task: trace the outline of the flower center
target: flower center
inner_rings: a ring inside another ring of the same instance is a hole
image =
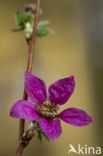
[[[56,117],[58,108],[59,107],[54,104],[51,104],[51,102],[47,100],[41,105],[40,106],[40,114],[45,117],[49,118],[53,118]]]

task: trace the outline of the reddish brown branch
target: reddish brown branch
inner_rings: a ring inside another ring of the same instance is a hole
[[[20,122],[19,133],[19,139],[20,141],[24,132],[25,122],[25,120],[21,119],[20,118]],[[27,94],[24,88],[24,92],[23,99],[25,100],[29,99],[28,98]]]
[[[33,55],[35,46],[36,32],[38,20],[39,12],[40,4],[40,0],[37,0],[36,3],[36,8],[34,22],[33,32],[32,35],[31,40],[30,40],[28,45],[29,45],[28,61],[27,67],[27,71],[30,72],[31,72],[32,68],[33,59]],[[25,120],[21,119],[20,120],[19,135],[19,145],[17,150],[17,154],[15,155],[20,156],[21,156],[21,154],[23,150],[25,147],[23,143],[21,143],[22,137],[24,132],[25,124]],[[27,93],[26,92],[24,88],[24,90],[23,99],[26,100],[28,99]]]

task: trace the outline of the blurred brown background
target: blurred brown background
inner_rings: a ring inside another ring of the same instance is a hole
[[[103,1],[101,0],[55,0],[41,0],[41,6],[44,11],[42,19],[49,19],[52,23],[48,26],[55,30],[55,34],[41,39],[37,37],[36,47],[34,57],[33,69],[33,73],[44,80],[48,86],[52,83],[57,80],[71,75],[75,75],[76,84],[76,88],[74,94],[63,108],[71,107],[75,107],[83,109],[89,113],[94,119],[94,123],[86,127],[80,128],[71,126],[66,124],[62,122],[62,126],[63,132],[61,136],[56,140],[48,143],[45,139],[41,144],[38,139],[35,137],[27,148],[24,152],[23,156],[68,156],[69,144],[73,144],[75,147],[78,144],[92,146],[101,146],[103,142],[103,121],[102,123],[103,115]],[[11,32],[11,29],[16,27],[14,20],[13,13],[18,10],[22,12],[23,5],[31,2],[31,3],[35,2],[32,0],[0,0],[0,156],[14,156],[17,145],[19,122],[20,121],[9,117],[9,111],[12,106],[17,100],[22,98],[23,91],[24,77],[24,72],[26,68],[27,56],[28,50],[23,33],[15,33]]]

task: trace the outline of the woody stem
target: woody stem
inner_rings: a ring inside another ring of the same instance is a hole
[[[34,22],[33,30],[31,39],[29,41],[29,45],[28,43],[29,47],[28,58],[27,68],[27,72],[31,72],[32,68],[33,60],[33,55],[35,46],[36,32],[38,20],[39,12],[40,4],[40,0],[36,0],[36,8]],[[22,143],[21,145],[20,142],[22,138],[24,132],[25,124],[25,120],[21,119],[20,120],[19,135],[19,147],[17,151],[17,156],[21,156],[21,152],[22,153],[24,148]],[[24,90],[23,99],[25,100],[29,99],[28,98],[25,88]]]

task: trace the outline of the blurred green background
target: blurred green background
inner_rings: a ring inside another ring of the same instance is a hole
[[[51,1],[45,0],[41,0],[41,7],[44,11],[41,19],[49,19],[51,22],[49,26],[55,30],[54,34],[47,37],[41,38],[37,38],[36,43],[36,47],[34,57],[33,69],[32,72],[36,75],[44,80],[48,86],[55,81],[61,78],[67,77],[73,75],[75,76],[76,84],[75,92],[65,106],[62,106],[62,109],[69,107],[75,107],[83,109],[89,113],[94,119],[94,123],[86,127],[79,128],[68,125],[62,122],[62,126],[63,132],[61,136],[55,141],[49,142],[44,139],[43,143],[40,143],[36,136],[32,141],[30,145],[26,148],[23,154],[25,156],[68,156],[69,144],[73,144],[75,147],[79,144],[83,145],[87,144],[89,146],[101,146],[103,142],[103,73],[103,0],[52,0]],[[0,109],[0,156],[11,156],[15,155],[15,151],[17,146],[18,140],[18,136],[19,120],[14,119],[9,117],[9,112],[11,107],[17,100],[22,98],[23,91],[24,77],[24,72],[26,68],[28,52],[28,48],[25,40],[23,32],[17,33],[11,32],[11,29],[16,27],[13,15],[16,10],[22,11],[24,4],[33,3],[33,0],[0,0]],[[70,154],[71,156],[74,154]]]

